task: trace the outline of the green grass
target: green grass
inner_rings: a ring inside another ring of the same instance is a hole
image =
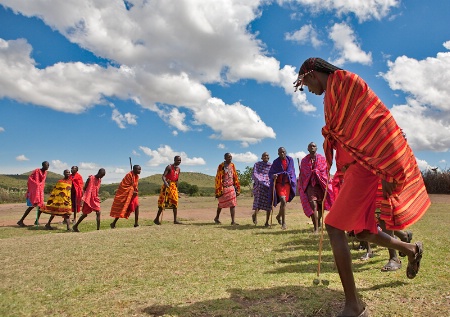
[[[312,285],[316,277],[318,236],[311,234],[303,213],[291,210],[288,214],[288,230],[282,232],[278,226],[268,229],[250,224],[250,220],[240,220],[241,226],[215,225],[210,222],[194,221],[180,227],[167,222],[160,226],[151,225],[150,219],[143,221],[140,228],[132,228],[132,220],[120,220],[116,230],[107,229],[110,219],[103,221],[101,231],[95,231],[95,217],[91,214],[80,226],[81,233],[67,233],[62,230],[50,231],[9,227],[0,227],[0,264],[2,268],[0,275],[0,316],[250,316],[334,316],[339,313],[343,302],[343,292],[333,261],[328,239],[325,239],[321,278],[330,280],[330,287]],[[368,262],[359,261],[362,251],[352,251],[355,277],[361,298],[368,307],[371,316],[447,316],[450,309],[450,268],[448,264],[450,245],[448,204],[434,204],[420,221],[410,228],[414,231],[414,240],[424,241],[425,250],[420,272],[414,280],[406,279],[406,258],[400,271],[383,273],[379,270],[387,261],[387,250],[379,247],[374,248],[376,256]]]

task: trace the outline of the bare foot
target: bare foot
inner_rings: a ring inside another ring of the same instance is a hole
[[[19,227],[26,227],[26,226],[22,220],[21,220],[17,222],[17,225],[19,225]]]

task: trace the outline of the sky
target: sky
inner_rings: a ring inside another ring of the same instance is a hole
[[[323,155],[323,97],[304,92],[294,92],[293,85],[300,66],[308,57],[319,57],[361,76],[388,107],[404,132],[422,170],[437,167],[442,170],[450,169],[450,1],[433,0],[427,1],[376,0],[358,1],[330,0],[128,0],[0,0],[0,174],[20,174],[40,167],[43,161],[50,162],[50,171],[58,173],[76,164],[83,178],[96,173],[101,166],[107,170],[103,183],[119,182],[130,169],[129,160],[142,166],[141,177],[162,173],[175,155],[182,155],[181,171],[214,175],[225,154],[230,152],[238,170],[243,171],[260,159],[263,152],[269,152],[271,160],[276,159],[278,147],[284,147],[290,156],[300,158],[306,155],[308,143],[315,142]]]

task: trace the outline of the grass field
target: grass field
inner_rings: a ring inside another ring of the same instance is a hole
[[[325,236],[321,278],[331,281],[329,286],[314,286],[312,282],[316,278],[317,262],[318,236],[312,234],[308,220],[299,209],[289,207],[287,216],[288,230],[282,231],[278,225],[270,229],[252,225],[247,211],[245,218],[238,219],[241,225],[234,227],[228,225],[229,211],[223,210],[223,225],[212,224],[216,201],[199,198],[189,198],[190,208],[203,210],[208,216],[198,220],[184,220],[186,224],[177,226],[167,222],[160,226],[153,225],[148,217],[141,222],[141,227],[132,229],[133,219],[120,221],[117,230],[109,229],[110,218],[102,222],[101,231],[94,230],[95,217],[91,215],[80,226],[81,233],[76,233],[9,226],[0,227],[0,316],[288,316],[336,316],[342,308],[343,292],[334,264],[328,240]],[[413,280],[406,279],[406,258],[400,271],[383,273],[379,270],[387,261],[388,251],[380,247],[374,249],[376,256],[367,262],[359,261],[362,251],[352,251],[355,276],[361,298],[367,306],[371,316],[450,316],[450,271],[449,260],[450,250],[449,217],[450,203],[433,203],[421,221],[409,228],[414,232],[414,241],[424,241],[424,255],[418,276]],[[251,197],[242,197],[239,201],[240,206],[251,206]],[[170,220],[171,211],[166,211],[165,219]],[[9,217],[1,212],[0,217]]]

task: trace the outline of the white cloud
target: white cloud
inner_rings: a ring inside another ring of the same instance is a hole
[[[441,164],[443,164],[447,162],[445,161],[447,160],[443,159],[438,162]]]
[[[124,174],[128,171],[126,171],[122,168],[115,168],[113,172],[113,173],[118,174]]]
[[[211,98],[204,106],[196,110],[194,114],[195,124],[205,123],[218,134],[212,134],[210,138],[226,140],[239,140],[254,144],[265,138],[275,138],[276,135],[273,129],[267,126],[261,119],[254,110],[239,103],[227,105],[221,100],[216,98]]]
[[[217,147],[220,149],[225,149],[225,145],[221,143],[220,144],[219,143]]]
[[[318,35],[317,32],[314,27],[310,24],[302,26],[299,30],[298,30],[294,32],[285,34],[285,39],[287,40],[296,42],[300,44],[306,44],[310,43],[314,48],[318,48],[324,43],[318,39]]]
[[[232,157],[232,160],[236,162],[249,163],[253,163],[257,161],[258,161],[258,156],[255,154],[251,152],[247,152],[243,153],[231,153]]]
[[[2,127],[0,127],[0,133],[5,131],[6,130]]]
[[[132,153],[132,155],[136,156],[140,156],[140,153],[135,150],[133,150]]]
[[[125,124],[132,125],[137,125],[137,120],[135,119],[139,118],[136,115],[129,113],[122,115],[117,109],[113,109],[112,114],[112,120],[117,123],[118,127],[122,129],[126,129]]]
[[[362,22],[374,19],[379,20],[388,15],[391,9],[400,6],[400,0],[377,0],[355,1],[329,0],[277,0],[278,3],[297,3],[309,7],[311,11],[315,12],[330,11],[335,11],[338,16],[353,14],[358,18],[359,22]]]
[[[423,171],[425,171],[431,168],[431,166],[424,160],[418,159],[416,156],[416,161],[420,170]]]
[[[408,141],[414,150],[448,151],[450,148],[450,102],[450,88],[447,84],[450,80],[450,52],[438,53],[436,57],[430,57],[423,60],[418,60],[404,56],[399,56],[394,62],[388,61],[389,70],[385,73],[380,74],[388,83],[391,89],[403,91],[407,96],[405,105],[393,105],[391,111],[399,125],[403,128],[407,135]]]
[[[299,151],[299,152],[292,153],[288,153],[289,157],[290,155],[291,157],[296,159],[297,158],[301,160],[302,159],[308,154],[303,151]]]
[[[331,63],[338,65],[342,65],[347,62],[362,63],[360,64],[370,65],[372,62],[372,58],[371,53],[365,53],[361,48],[359,44],[353,31],[350,26],[343,22],[344,23],[336,23],[331,27],[329,37],[334,43],[334,47],[338,54],[338,58]]]
[[[149,148],[144,146],[139,147],[142,152],[151,158],[147,163],[148,166],[156,166],[163,165],[172,164],[175,156],[181,156],[183,166],[184,165],[205,165],[206,163],[204,159],[200,157],[196,157],[190,158],[188,156],[185,152],[180,152],[174,151],[169,145],[164,145],[155,150]]]
[[[22,154],[22,155],[17,156],[15,159],[18,161],[27,161],[29,160],[26,156]]]
[[[80,171],[81,169],[88,170],[98,170],[99,168],[99,167],[96,163],[90,162],[80,162],[79,167]]]
[[[69,168],[69,165],[65,162],[63,162],[59,160],[52,160],[50,166],[52,170],[56,170],[60,171],[60,170],[62,171]]]
[[[443,43],[443,45],[446,49],[450,50],[450,41],[447,41]]]
[[[178,136],[178,131],[177,130],[173,130],[172,133],[173,136]]]

